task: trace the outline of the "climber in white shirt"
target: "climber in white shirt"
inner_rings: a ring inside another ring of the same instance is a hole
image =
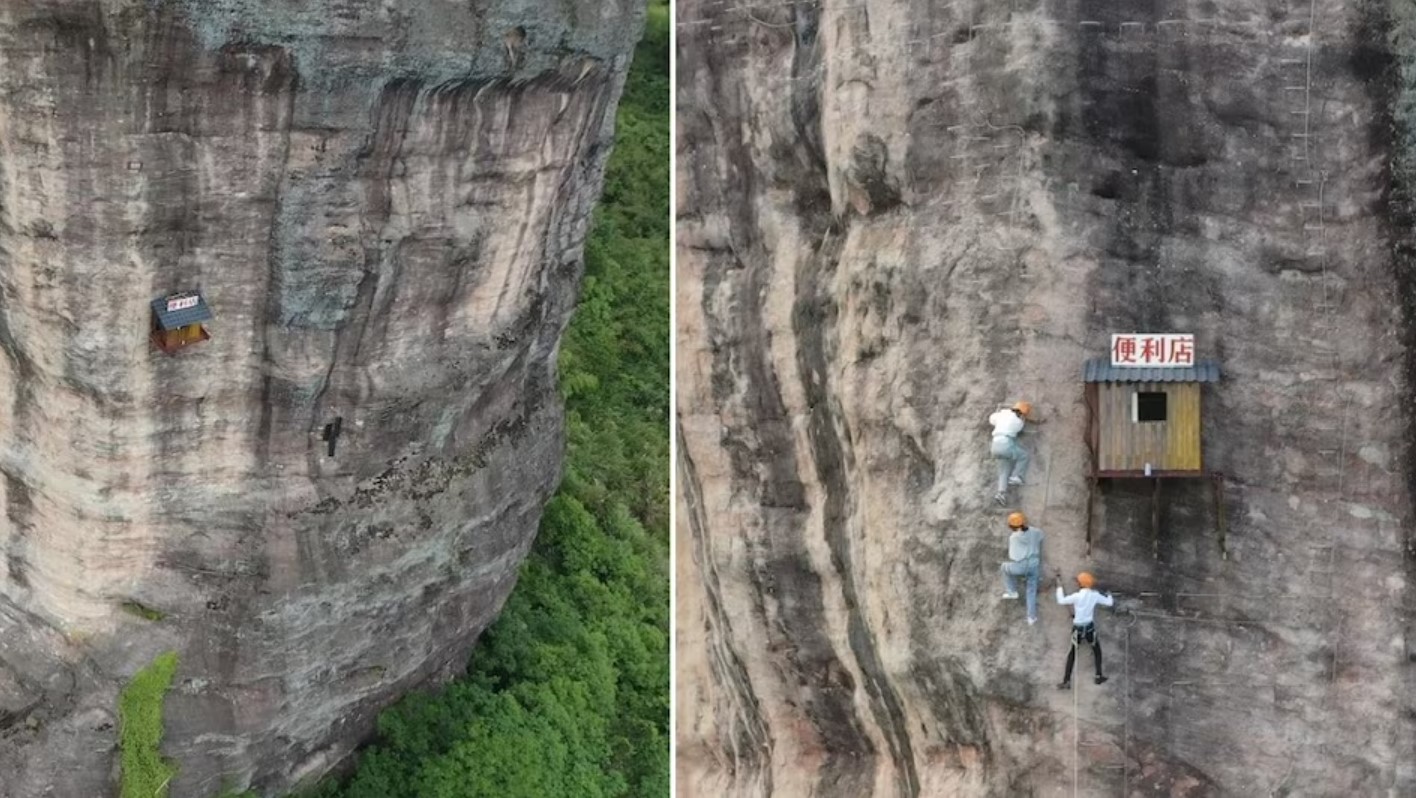
[[[1029,402],[1019,401],[1009,409],[999,409],[988,418],[992,429],[991,453],[997,462],[997,490],[994,496],[995,502],[1001,506],[1006,503],[1008,485],[1023,485],[1030,458],[1027,452],[1016,440],[1024,428],[1026,418],[1032,409]]]
[[[1081,590],[1069,595],[1064,594],[1059,572],[1056,581],[1057,603],[1074,607],[1072,634],[1062,682],[1058,685],[1058,689],[1070,689],[1072,671],[1075,661],[1077,648],[1083,642],[1090,643],[1094,654],[1095,672],[1095,683],[1099,685],[1108,680],[1102,669],[1102,653],[1094,622],[1094,611],[1097,605],[1113,607],[1113,599],[1110,594],[1105,594],[1092,590],[1096,580],[1090,573],[1082,572],[1076,578]]]

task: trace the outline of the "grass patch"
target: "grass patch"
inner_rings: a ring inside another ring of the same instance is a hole
[[[168,794],[168,784],[176,772],[175,766],[161,756],[160,745],[163,735],[162,709],[165,695],[170,686],[178,664],[177,652],[170,651],[160,655],[148,666],[137,672],[122,691],[119,701],[121,765],[121,798],[165,798]]]
[[[164,613],[160,611],[146,606],[136,601],[130,600],[122,603],[121,608],[128,613],[146,620],[156,622],[162,621],[166,617]]]

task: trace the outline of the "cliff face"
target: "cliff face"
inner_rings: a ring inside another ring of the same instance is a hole
[[[642,2],[423,2],[419,1],[30,2],[0,7],[0,593],[0,795],[108,795],[116,772],[115,696],[128,676],[168,648],[182,656],[168,704],[165,751],[180,767],[173,795],[212,795],[225,782],[274,790],[328,769],[369,732],[376,712],[409,687],[457,670],[508,594],[560,468],[563,429],[553,380],[557,342],[574,303],[584,237],[610,143],[615,103],[643,14]],[[169,357],[148,344],[152,298],[197,287],[212,308],[211,340]],[[342,418],[333,457],[321,433]],[[163,613],[157,622],[124,611],[124,604]]]
[[[678,782],[686,795],[910,796],[1076,794],[1407,794],[1416,790],[1408,443],[1409,283],[1409,232],[1392,225],[1392,102],[1400,91],[1389,48],[1390,11],[1383,3],[1163,2],[938,3],[921,0],[753,5],[684,0],[679,3],[678,516]],[[1204,390],[1205,464],[1223,474],[1229,557],[1220,556],[1208,484],[1171,482],[1163,490],[1159,540],[1152,533],[1150,484],[1107,484],[1097,504],[1095,550],[1084,548],[1087,492],[1081,362],[1106,353],[1113,331],[1195,332],[1201,355],[1220,359],[1226,378]],[[1045,572],[1091,569],[1121,601],[1099,618],[1110,683],[1092,686],[1085,649],[1077,694],[1056,691],[1068,643],[1068,617],[1044,590],[1040,625],[1028,628],[1018,602],[999,602],[998,564],[1005,555],[1004,511],[992,506],[985,419],[998,402],[1032,399],[1040,421],[1025,438],[1035,464],[1016,504],[1047,532]]]

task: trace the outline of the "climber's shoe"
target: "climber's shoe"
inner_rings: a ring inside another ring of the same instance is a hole
[[[1023,479],[1016,477],[1010,477],[1007,484],[1014,486],[1019,486],[1023,485]]]
[[[993,499],[996,504],[1000,506],[1006,506],[1006,496],[1004,492],[999,492],[994,494]]]
[[[1063,681],[1057,685],[1057,690],[1067,690],[1071,689],[1071,685],[1069,681]]]
[[[1108,681],[1108,677],[1101,675],[1097,675],[1094,679],[1095,684],[1100,685]]]

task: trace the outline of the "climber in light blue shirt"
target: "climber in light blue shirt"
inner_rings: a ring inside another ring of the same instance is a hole
[[[1010,530],[1008,560],[1000,566],[1004,584],[1003,599],[1018,599],[1015,577],[1026,577],[1026,598],[1027,622],[1031,625],[1037,622],[1037,595],[1041,566],[1041,551],[1044,534],[1041,529],[1028,526],[1025,516],[1020,512],[1014,512],[1007,517]]]

